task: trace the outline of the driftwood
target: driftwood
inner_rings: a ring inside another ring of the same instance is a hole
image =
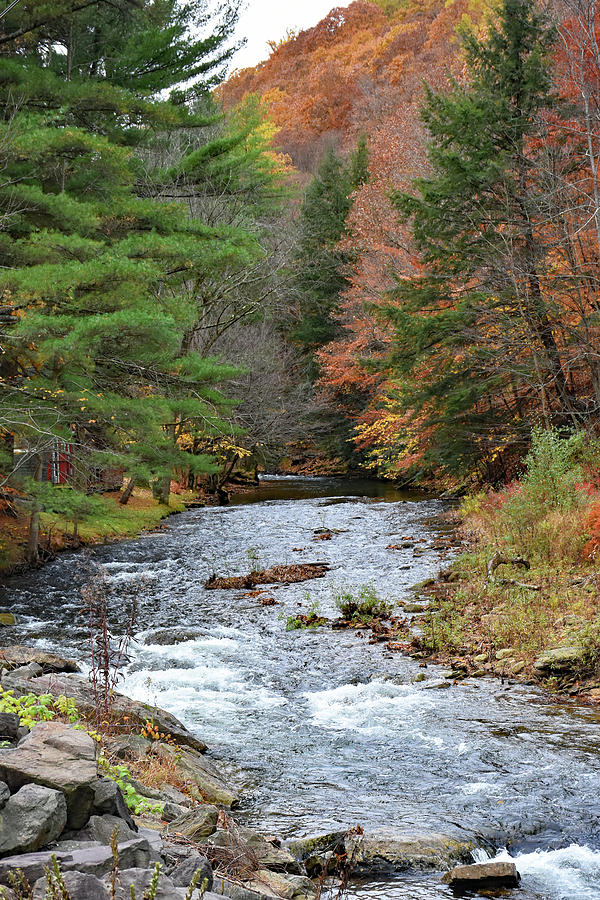
[[[502,565],[508,565],[521,566],[527,570],[531,568],[529,561],[522,557],[516,557],[510,558],[497,551],[488,563],[486,581],[493,580],[500,584],[514,586],[536,591],[540,591],[542,586],[517,581],[513,579],[496,579],[495,574],[496,570]]]
[[[286,565],[276,566],[266,570],[254,571],[244,576],[220,577],[213,573],[204,586],[207,589],[230,589],[251,588],[263,584],[292,584],[323,577],[330,568],[326,563],[315,562],[292,565]]]

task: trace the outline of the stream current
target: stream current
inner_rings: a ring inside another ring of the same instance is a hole
[[[523,880],[520,888],[502,897],[556,900],[600,899],[600,713],[582,706],[554,704],[536,688],[479,678],[447,688],[440,668],[387,652],[358,634],[328,630],[285,632],[285,618],[318,602],[321,613],[334,617],[336,593],[369,585],[391,601],[411,598],[410,586],[435,574],[440,567],[438,516],[444,504],[373,483],[330,479],[266,478],[260,488],[225,507],[191,510],[170,519],[164,529],[133,541],[98,548],[89,556],[66,554],[39,571],[8,580],[0,589],[0,600],[19,616],[10,640],[54,649],[84,659],[88,640],[77,584],[84,567],[100,565],[113,591],[138,594],[139,612],[131,658],[120,689],[137,700],[154,702],[178,716],[209,745],[211,753],[242,790],[244,799],[237,818],[261,830],[288,838],[362,825],[363,829],[434,830],[474,839],[484,852],[515,856]],[[289,586],[267,586],[277,605],[264,607],[244,591],[206,591],[203,586],[210,574],[242,574],[254,567],[323,560],[332,566],[325,578]],[[427,900],[452,896],[437,873],[353,886],[352,897]],[[416,546],[397,551],[385,549],[409,536]],[[332,540],[314,542],[317,529],[332,529]]]

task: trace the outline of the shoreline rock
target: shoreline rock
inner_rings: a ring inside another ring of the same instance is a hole
[[[29,677],[18,670],[1,675],[2,687],[6,690],[12,690],[17,697],[27,693],[63,695],[68,698],[74,699],[79,709],[85,713],[95,713],[96,707],[92,686],[86,678],[75,673],[37,674],[33,673]],[[176,742],[201,753],[207,751],[207,745],[193,734],[175,717],[166,711],[154,706],[133,700],[119,693],[114,693],[112,711],[116,719],[126,718],[129,724],[143,726],[151,719],[158,731],[170,737]]]

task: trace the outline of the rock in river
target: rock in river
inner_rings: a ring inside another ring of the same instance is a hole
[[[470,862],[474,845],[450,835],[433,832],[404,832],[391,830],[362,835],[352,835],[346,838],[346,851],[356,865],[357,874],[380,875],[388,875],[396,872],[443,869],[452,863]]]
[[[462,890],[473,889],[491,889],[505,887],[517,887],[520,881],[520,876],[514,863],[503,861],[491,861],[491,862],[455,867],[443,876],[442,882],[451,886]]]

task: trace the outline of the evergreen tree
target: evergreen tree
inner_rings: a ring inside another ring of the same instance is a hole
[[[1,38],[0,85],[6,115],[0,126],[3,177],[0,181],[0,284],[3,332],[0,362],[0,426],[27,442],[39,481],[42,456],[60,440],[75,446],[74,488],[84,493],[96,468],[117,465],[130,477],[163,485],[162,499],[174,469],[209,473],[218,469],[218,460],[190,450],[186,437],[191,431],[208,436],[232,431],[222,417],[231,406],[217,386],[235,372],[231,366],[201,356],[187,339],[198,321],[197,285],[255,262],[262,253],[257,241],[241,221],[227,227],[205,223],[196,214],[189,196],[220,175],[219,191],[238,192],[242,179],[255,179],[251,191],[258,206],[269,181],[263,146],[245,155],[255,126],[240,127],[226,137],[186,144],[177,163],[164,168],[153,150],[162,134],[195,133],[215,123],[215,115],[195,111],[180,91],[169,102],[155,95],[191,78],[187,91],[197,105],[227,53],[228,27],[219,26],[211,38],[198,40],[189,33],[205,3],[145,2],[110,4],[112,19],[102,3],[85,5],[51,1],[14,10]],[[34,559],[40,499],[33,504],[31,554]],[[65,501],[80,517],[88,506],[82,501]]]
[[[352,193],[368,179],[368,151],[366,138],[362,135],[356,147],[346,162],[330,147],[322,158],[316,175],[307,189],[300,213],[300,233],[297,287],[299,298],[300,320],[293,332],[293,338],[311,352],[332,340],[337,330],[333,315],[338,305],[339,296],[348,286],[346,270],[350,260],[347,252],[339,246],[346,229],[346,220],[352,205]]]
[[[395,201],[403,217],[410,221],[420,263],[418,273],[400,282],[387,312],[397,331],[391,369],[399,384],[399,407],[411,411],[432,436],[430,459],[463,471],[482,458],[490,458],[515,441],[526,438],[529,416],[540,408],[540,394],[547,398],[560,421],[573,420],[577,414],[576,403],[563,366],[557,338],[557,313],[542,284],[550,250],[539,233],[544,221],[544,188],[538,135],[544,115],[555,109],[549,57],[556,35],[536,6],[526,0],[503,0],[496,21],[490,23],[484,40],[465,28],[462,37],[469,77],[466,85],[454,84],[448,94],[428,89],[422,115],[430,136],[428,152],[432,175],[416,180],[417,195],[398,194]]]

